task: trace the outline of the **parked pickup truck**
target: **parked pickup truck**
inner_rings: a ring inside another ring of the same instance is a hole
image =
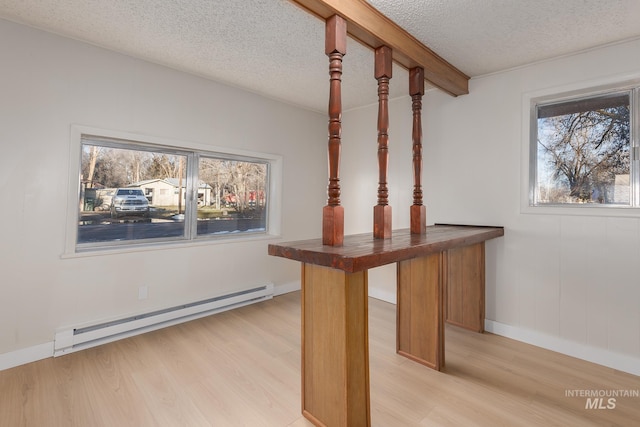
[[[139,188],[118,188],[113,195],[110,206],[111,217],[114,218],[133,215],[147,217],[149,216],[149,204],[147,199],[144,194],[143,190]]]

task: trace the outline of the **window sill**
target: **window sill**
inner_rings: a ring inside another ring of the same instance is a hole
[[[193,240],[180,240],[157,242],[148,242],[132,243],[120,246],[101,246],[89,247],[72,252],[66,252],[61,255],[61,259],[70,259],[122,254],[163,250],[169,250],[185,248],[192,248],[202,246],[226,245],[241,244],[249,242],[269,241],[281,239],[280,234],[272,234],[256,233],[244,236],[240,236],[234,235],[233,238],[204,238]]]
[[[521,207],[521,214],[528,214],[550,215],[569,216],[582,216],[605,217],[622,217],[640,218],[640,207],[618,206],[598,206],[590,207],[582,205],[578,206],[554,205],[535,206],[527,205]]]

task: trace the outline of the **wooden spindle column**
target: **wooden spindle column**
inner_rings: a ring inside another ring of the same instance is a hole
[[[344,209],[340,204],[339,168],[341,145],[341,116],[342,112],[341,93],[342,58],[346,54],[347,32],[347,22],[338,15],[333,15],[326,20],[325,53],[329,56],[330,90],[328,111],[329,119],[328,161],[329,169],[328,200],[327,204],[323,209],[322,241],[324,245],[342,246],[344,238]]]
[[[375,77],[378,81],[378,158],[379,176],[378,195],[377,204],[374,208],[374,227],[373,234],[374,238],[381,239],[391,238],[392,232],[392,210],[388,203],[388,185],[387,181],[388,167],[388,138],[389,116],[388,110],[389,82],[392,76],[392,49],[387,46],[379,46],[375,51]]]
[[[414,179],[413,204],[410,208],[410,226],[411,234],[426,234],[426,208],[423,204],[423,197],[421,181],[422,165],[422,126],[421,121],[422,99],[424,92],[424,69],[420,67],[410,68],[409,81],[409,89],[412,100],[413,122],[412,138],[413,142],[413,167]]]

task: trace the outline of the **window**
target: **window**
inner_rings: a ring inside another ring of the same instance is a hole
[[[597,207],[639,207],[638,192],[640,188],[637,155],[637,144],[634,140],[639,124],[634,117],[637,89],[630,87],[621,89],[612,89],[585,94],[532,100],[532,114],[530,152],[530,178],[529,205],[536,206]]]
[[[197,190],[197,210],[199,219],[197,229],[197,236],[224,233],[247,232],[256,232],[265,231],[266,225],[266,185],[268,173],[267,164],[262,162],[232,160],[201,156],[199,160],[198,175],[201,180]],[[230,215],[234,211],[234,216]]]
[[[280,157],[269,155],[263,156],[228,150],[213,151],[208,147],[188,147],[183,144],[170,145],[154,143],[144,138],[138,140],[84,133],[79,130],[77,137],[79,141],[79,180],[74,184],[75,192],[73,253],[101,249],[162,242],[209,241],[246,236],[272,235],[277,227],[269,216],[276,211],[271,205],[272,174],[272,170],[280,165]]]

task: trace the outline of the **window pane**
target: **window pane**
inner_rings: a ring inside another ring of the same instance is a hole
[[[587,204],[630,205],[630,122],[629,93],[618,93],[609,95],[545,105],[537,107],[537,179],[535,191],[535,203],[539,205],[546,204]]]
[[[200,181],[198,186],[197,235],[207,235],[246,232],[266,232],[266,193],[268,178],[268,169],[266,163],[221,159],[202,157],[199,162],[199,177]]]
[[[181,155],[110,146],[83,140],[81,166],[79,216],[77,244],[99,243],[175,237],[184,237],[184,223],[187,156]]]

